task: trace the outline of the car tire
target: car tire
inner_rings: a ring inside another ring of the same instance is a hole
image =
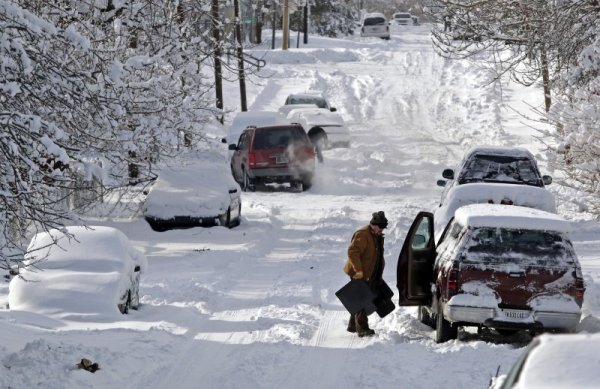
[[[229,228],[231,228],[233,225],[231,221],[231,209],[232,208],[228,207],[227,212],[219,217],[219,224],[222,226]]]
[[[242,209],[241,202],[238,207],[238,216],[235,221],[235,226],[239,226],[241,223],[241,211]]]
[[[131,307],[131,292],[129,289],[127,292],[127,297],[125,301],[125,303],[121,304],[118,305],[119,311],[123,314],[128,314],[129,310]]]
[[[246,192],[251,191],[255,191],[255,186],[245,170],[243,172],[243,179],[242,190]]]
[[[427,310],[425,306],[419,306],[418,309],[417,317],[420,322],[432,328],[436,327],[435,326],[431,316]]]
[[[302,186],[304,191],[309,190],[312,186],[312,176],[308,175],[309,176],[304,176],[302,180]]]
[[[458,335],[457,327],[450,324],[444,317],[442,309],[442,305],[441,301],[438,301],[438,308],[436,316],[436,326],[435,339],[436,343],[443,343],[449,340],[456,339]]]

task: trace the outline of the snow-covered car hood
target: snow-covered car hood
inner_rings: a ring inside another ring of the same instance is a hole
[[[306,124],[310,127],[315,125],[326,126],[344,126],[345,124],[343,118],[338,113],[330,111],[326,109],[316,108],[304,108],[304,109],[291,110],[287,117],[292,121],[298,120],[302,125]]]
[[[55,229],[35,235],[29,245],[24,263],[36,265],[19,270],[21,275],[12,279],[9,285],[9,305],[11,310],[21,310],[61,317],[72,315],[109,315],[120,314],[117,304],[130,285],[135,266],[140,266],[142,273],[148,265],[142,252],[136,249],[122,232],[112,227],[96,226],[89,227],[71,226],[66,231],[75,237],[70,239],[61,232]],[[58,245],[51,244],[57,239]]]
[[[195,163],[183,166],[175,166],[164,168],[160,171],[159,176],[146,198],[143,208],[144,215],[161,219],[170,219],[176,216],[201,217],[215,217],[226,212],[234,197],[239,198],[241,190],[239,186],[233,179],[224,161],[205,159]]]
[[[491,201],[495,204],[500,204],[503,200],[508,199],[515,205],[527,207],[542,210],[547,212],[556,213],[556,207],[554,195],[546,189],[532,186],[495,183],[471,183],[456,186],[451,188],[444,200],[444,203],[435,210],[434,215],[434,229],[435,241],[437,242],[449,221],[454,215],[456,210],[463,206],[471,204],[486,203]]]

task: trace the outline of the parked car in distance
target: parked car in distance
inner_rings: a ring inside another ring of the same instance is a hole
[[[287,97],[285,101],[284,106],[292,105],[296,105],[313,104],[320,108],[335,112],[337,109],[331,106],[327,99],[319,92],[305,92],[303,93],[299,93],[291,94]]]
[[[231,160],[231,170],[233,177],[241,186],[244,191],[255,190],[257,185],[273,183],[288,183],[298,191],[306,190],[311,187],[315,169],[315,150],[302,126],[294,124],[287,125],[247,128],[242,134],[237,145],[228,147],[235,152]]]
[[[236,114],[228,128],[226,137],[222,141],[224,143],[236,145],[243,130],[250,126],[258,127],[285,124],[289,124],[284,114],[276,111],[247,111],[245,112],[239,112]],[[229,157],[230,159],[233,153],[230,153]]]
[[[438,343],[457,338],[458,326],[472,326],[492,328],[503,334],[526,330],[536,333],[544,331],[572,331],[580,320],[585,287],[580,265],[569,237],[570,223],[558,215],[534,209],[510,205],[488,204],[474,204],[459,208],[446,228],[440,241],[436,244],[433,237],[434,215],[428,212],[420,212],[409,229],[398,260],[397,271],[397,284],[399,291],[399,306],[419,306],[418,317],[422,322],[435,328],[435,339]]]
[[[466,205],[473,204],[498,204],[515,205],[537,209],[552,213],[556,213],[556,205],[554,195],[549,191],[544,188],[525,185],[517,185],[502,183],[481,183],[478,182],[465,185],[458,185],[450,187],[445,197],[444,202],[437,207],[434,212],[434,228],[435,242],[438,242],[448,223],[454,216],[456,210]]]
[[[241,189],[231,176],[224,156],[213,153],[203,153],[195,158],[178,165],[165,167],[160,170],[157,180],[151,188],[143,204],[143,211],[144,217],[153,230],[162,231],[175,228],[179,228],[223,226],[229,228],[239,225],[241,221]]]
[[[518,147],[475,147],[468,151],[456,169],[445,169],[442,173],[443,180],[438,180],[437,185],[445,188],[440,203],[444,203],[444,199],[452,186],[474,183],[502,183],[543,187],[552,183],[552,178],[547,175],[541,176],[534,156],[526,149]]]
[[[490,387],[494,389],[556,388],[595,388],[600,380],[600,370],[596,367],[600,366],[600,336],[596,334],[563,334],[557,335],[543,334],[533,340],[512,367],[508,374],[496,378]]]
[[[147,262],[142,252],[136,249],[122,232],[112,227],[98,226],[68,226],[62,231],[54,229],[36,234],[29,243],[23,264],[31,266],[20,269],[19,274],[10,280],[8,300],[10,309],[27,311],[65,318],[76,316],[112,315],[118,313],[128,313],[129,309],[136,309],[140,306],[139,287],[141,274],[146,270]]]
[[[361,23],[360,32],[361,30],[360,37],[376,37],[388,40],[390,39],[389,25],[384,14],[380,13],[369,13],[364,16]]]
[[[402,12],[397,12],[392,15],[392,19],[390,20],[390,24],[401,26],[407,26],[415,24],[413,21],[412,15],[410,13]]]
[[[341,115],[336,112],[332,112],[325,109],[313,107],[299,106],[298,109],[290,110],[286,118],[291,122],[298,123],[303,127],[312,143],[320,150],[338,147],[346,148],[350,147],[350,133]]]

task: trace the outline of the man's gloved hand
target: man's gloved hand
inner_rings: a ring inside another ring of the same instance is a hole
[[[363,279],[363,272],[362,271],[356,272],[352,279]]]

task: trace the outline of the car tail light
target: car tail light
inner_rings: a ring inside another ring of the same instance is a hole
[[[585,289],[585,285],[581,269],[577,268],[576,269],[573,273],[573,275],[575,278],[576,297],[581,297],[581,299],[584,295]]]
[[[248,161],[249,167],[253,168],[256,167],[256,158],[255,153],[251,152],[248,155]]]
[[[459,287],[459,263],[454,261],[452,267],[448,275],[447,284],[447,297],[449,298],[453,296],[458,293]]]

